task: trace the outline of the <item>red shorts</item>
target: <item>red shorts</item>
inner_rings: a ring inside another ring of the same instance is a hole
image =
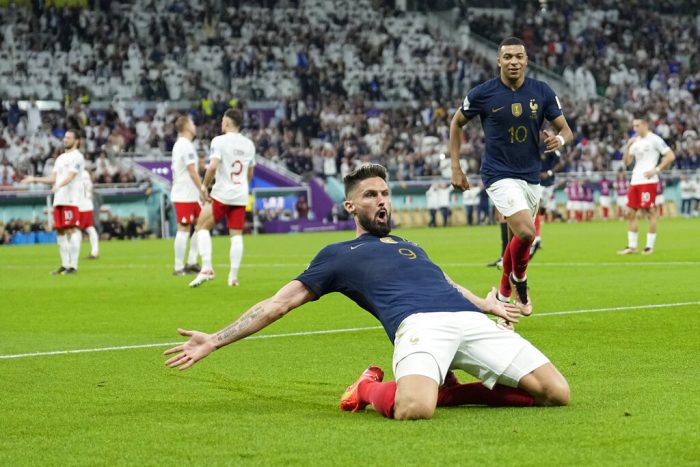
[[[631,185],[627,197],[628,199],[627,206],[632,209],[648,209],[655,206],[656,198],[656,191],[657,183],[648,183],[650,184]]]
[[[178,224],[182,224],[186,225],[195,224],[199,216],[201,211],[201,207],[198,202],[174,202],[175,211]]]
[[[81,230],[85,230],[89,227],[94,227],[94,211],[79,211],[79,226]]]
[[[77,206],[55,206],[53,209],[54,225],[54,229],[64,229],[80,226],[80,218],[79,211]]]
[[[213,198],[212,207],[212,212],[215,222],[219,222],[225,215],[227,219],[227,225],[229,229],[242,230],[245,224],[245,206],[234,206],[226,205],[214,199]]]

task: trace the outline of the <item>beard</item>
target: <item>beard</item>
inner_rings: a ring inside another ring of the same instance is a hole
[[[357,213],[356,218],[364,230],[373,235],[378,236],[386,236],[391,230],[391,216],[388,210],[385,217],[386,223],[378,222],[376,214],[372,219],[364,213]]]

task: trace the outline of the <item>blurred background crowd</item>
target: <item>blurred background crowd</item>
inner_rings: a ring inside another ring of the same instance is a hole
[[[700,165],[700,56],[698,49],[700,17],[691,2],[638,0],[628,5],[607,0],[487,2],[498,10],[481,8],[481,2],[447,0],[434,2],[286,0],[231,1],[201,0],[138,0],[130,1],[80,1],[26,2],[26,7],[0,8],[0,187],[10,188],[27,174],[48,174],[66,128],[78,124],[85,132],[83,148],[97,183],[132,183],[138,178],[121,160],[128,155],[159,156],[170,151],[176,138],[174,119],[181,113],[190,113],[198,127],[197,148],[204,159],[210,139],[220,133],[219,118],[230,105],[242,108],[246,114],[245,132],[254,140],[259,155],[305,177],[314,175],[340,177],[363,162],[386,164],[394,181],[445,174],[449,120],[470,87],[497,75],[495,43],[486,58],[477,52],[476,42],[486,38],[496,43],[511,34],[526,41],[531,66],[547,71],[563,85],[560,99],[577,141],[567,150],[565,171],[582,173],[619,169],[633,114],[646,113],[654,130],[676,151],[675,169],[697,169]],[[478,173],[484,147],[481,126],[473,122],[465,131],[462,151],[471,173]],[[39,108],[42,101],[60,102],[57,107]],[[417,10],[402,11],[407,2]]]

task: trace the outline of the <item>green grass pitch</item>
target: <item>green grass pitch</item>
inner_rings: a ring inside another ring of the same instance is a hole
[[[56,245],[0,247],[0,465],[364,465],[700,465],[700,313],[700,219],[661,219],[655,255],[618,257],[614,252],[626,243],[626,225],[621,222],[543,225],[543,246],[528,270],[536,314],[520,323],[517,330],[542,350],[564,374],[573,389],[569,407],[528,409],[468,407],[438,409],[431,421],[399,422],[385,419],[371,410],[354,414],[339,412],[338,397],[370,362],[383,367],[391,379],[391,345],[376,321],[341,295],[332,295],[300,308],[259,334],[270,338],[251,338],[222,349],[184,373],[165,368],[162,351],[178,340],[177,327],[214,332],[301,272],[323,244],[352,238],[353,232],[246,237],[240,288],[227,289],[228,238],[214,238],[214,260],[219,277],[198,289],[187,289],[188,277],[172,277],[172,240],[103,242],[99,261],[82,260],[78,276],[52,277],[48,273],[59,265]],[[496,226],[403,230],[393,232],[419,243],[451,277],[481,295],[498,282],[498,271],[483,266],[497,256],[500,240]],[[111,350],[14,357],[25,354],[107,348]]]

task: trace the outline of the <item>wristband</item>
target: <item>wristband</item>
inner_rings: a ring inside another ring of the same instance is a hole
[[[556,137],[560,143],[560,147],[564,147],[566,143],[564,137],[558,134]]]
[[[552,177],[553,176],[553,172],[551,169],[546,172],[548,175],[548,176]]]

